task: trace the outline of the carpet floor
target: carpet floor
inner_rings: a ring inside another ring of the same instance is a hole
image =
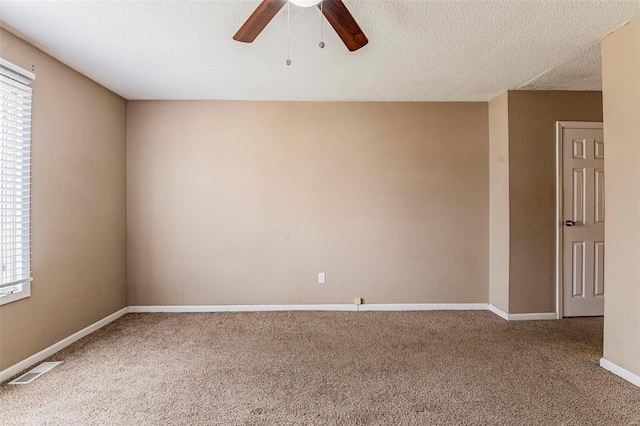
[[[274,312],[267,313],[129,314],[59,352],[48,360],[63,363],[28,385],[0,385],[0,425],[306,425],[310,424],[459,425],[501,424],[506,425],[640,425],[640,389],[599,367],[603,322],[601,318],[566,319],[558,321],[507,322],[488,312]]]

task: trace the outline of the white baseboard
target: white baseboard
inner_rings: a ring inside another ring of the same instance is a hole
[[[511,321],[539,320],[557,320],[557,315],[553,311],[548,313],[537,313],[515,314],[508,314],[508,320]]]
[[[640,376],[633,373],[604,358],[600,358],[600,366],[603,368],[637,386],[640,387]]]
[[[455,304],[441,303],[443,304],[435,303],[434,304],[428,303],[420,304],[399,303],[395,304],[367,304],[357,305],[360,312],[373,311],[443,311],[447,310],[451,311],[470,310],[487,310],[489,306],[485,303],[465,303]]]
[[[505,320],[509,320],[509,315],[505,312],[499,308],[492,304],[489,304],[488,306],[488,310],[499,316]]]
[[[488,310],[508,321],[515,321],[538,320],[553,320],[558,319],[557,314],[553,312],[547,313],[537,313],[515,314],[509,314],[494,305],[490,304],[488,306]]]
[[[258,312],[281,311],[392,311],[423,311],[446,310],[487,310],[489,305],[482,303],[444,304],[411,304],[399,303],[397,304],[365,304],[361,305],[349,304],[312,304],[290,305],[217,305],[167,306],[129,306],[129,313],[179,312],[187,313],[218,312]]]
[[[258,312],[281,311],[357,311],[357,305],[353,304],[304,304],[300,305],[200,305],[184,306],[180,305],[176,306],[129,306],[129,313],[154,313],[158,312],[191,313],[220,312]]]
[[[73,343],[112,322],[119,318],[129,311],[126,307],[106,317],[60,341],[31,356],[20,362],[9,367],[4,370],[0,371],[0,384],[4,381],[26,369],[52,355]]]

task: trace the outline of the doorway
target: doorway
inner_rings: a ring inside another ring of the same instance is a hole
[[[605,150],[602,123],[584,122],[557,122],[556,191],[556,310],[558,318],[582,316],[604,316],[604,301],[605,287],[604,276],[605,232],[604,228],[605,214],[604,160]]]

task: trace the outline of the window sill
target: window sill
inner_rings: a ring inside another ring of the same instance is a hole
[[[30,283],[23,283],[21,291],[17,291],[6,295],[0,296],[0,306],[13,302],[30,297]]]

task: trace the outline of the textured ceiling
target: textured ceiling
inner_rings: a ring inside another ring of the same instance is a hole
[[[325,20],[325,49],[319,49],[321,15],[318,9],[291,6],[291,66],[287,66],[287,19],[286,6],[252,45],[232,41],[232,36],[260,1],[199,1],[17,2],[1,0],[0,19],[4,26],[22,35],[58,59],[128,99],[326,100],[395,101],[485,101],[506,90],[515,88],[597,90],[600,86],[599,40],[640,14],[640,1],[390,1],[344,0],[370,40],[369,44],[355,53],[349,53]]]
[[[602,84],[602,75],[600,49],[600,44],[597,43],[579,55],[569,60],[561,65],[546,71],[518,88],[522,90],[601,90]]]

